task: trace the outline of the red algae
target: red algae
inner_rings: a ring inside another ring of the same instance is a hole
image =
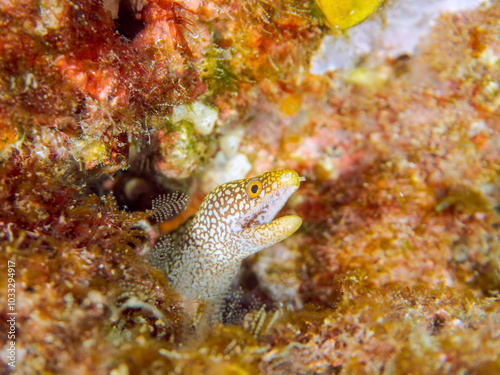
[[[351,70],[317,76],[308,73],[309,60],[328,29],[314,1],[167,1],[131,2],[126,16],[134,20],[135,30],[124,28],[123,4],[111,2],[51,0],[36,2],[27,0],[0,4],[0,63],[0,268],[6,276],[8,261],[16,263],[16,373],[147,374],[162,373],[299,374],[500,373],[499,311],[498,300],[500,285],[498,197],[500,75],[499,8],[492,5],[461,14],[442,15],[415,55],[375,62],[370,55]],[[295,169],[306,180],[285,210],[303,217],[302,229],[284,242],[245,261],[240,276],[241,296],[229,296],[222,321],[202,326],[186,314],[164,275],[148,263],[145,253],[157,234],[146,212],[120,210],[109,191],[116,190],[127,168],[131,176],[141,177],[137,195],[145,185],[168,191],[189,186],[198,205],[211,173],[238,160],[248,163],[240,171],[259,173],[284,167]],[[7,333],[7,305],[2,305],[0,328]],[[2,301],[7,300],[7,279],[0,279]]]

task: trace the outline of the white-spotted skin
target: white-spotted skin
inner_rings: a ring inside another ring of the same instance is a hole
[[[302,220],[299,216],[292,215],[273,220],[275,216],[294,192],[298,189],[300,182],[298,174],[292,170],[286,169],[267,173],[254,178],[232,181],[219,186],[207,195],[186,232],[170,257],[168,269],[168,276],[174,289],[186,300],[204,302],[218,302],[224,297],[244,258],[262,249],[272,245],[288,237],[300,227]],[[254,199],[247,192],[248,183],[258,178],[262,185],[262,190]]]

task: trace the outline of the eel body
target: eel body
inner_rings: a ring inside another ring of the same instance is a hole
[[[265,173],[257,177],[233,181],[220,185],[207,195],[196,214],[177,244],[169,249],[164,267],[173,288],[184,300],[208,303],[218,303],[226,295],[243,259],[288,237],[300,227],[302,219],[294,214],[274,219],[291,195],[298,189],[301,179],[295,171],[287,169]]]

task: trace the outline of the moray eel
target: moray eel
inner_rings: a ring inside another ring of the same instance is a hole
[[[290,236],[301,226],[302,219],[294,214],[274,219],[291,195],[298,189],[301,179],[295,171],[287,169],[265,173],[255,178],[232,181],[219,186],[206,196],[195,216],[178,243],[170,249],[166,265],[166,271],[172,287],[186,301],[217,304],[226,295],[243,259]]]

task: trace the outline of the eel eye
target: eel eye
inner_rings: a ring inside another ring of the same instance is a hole
[[[247,195],[251,198],[255,198],[261,194],[262,190],[262,184],[260,180],[258,179],[252,179],[248,184],[246,188]]]

